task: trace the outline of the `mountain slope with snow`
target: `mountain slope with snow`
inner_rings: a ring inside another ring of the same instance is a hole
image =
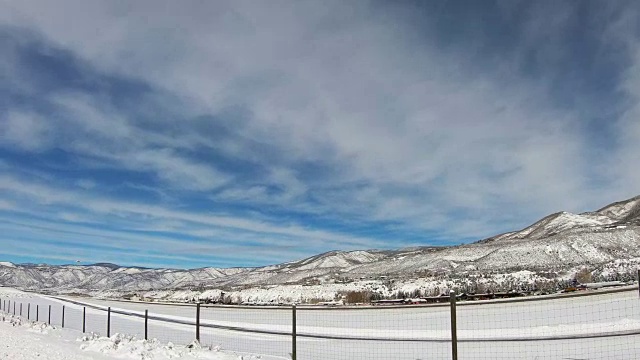
[[[579,214],[561,212],[550,215],[524,229],[499,235],[470,244],[448,247],[420,247],[400,250],[332,251],[297,261],[257,268],[205,268],[186,270],[130,268],[110,264],[50,266],[46,265],[17,265],[5,262],[0,263],[0,285],[31,289],[73,292],[109,290],[129,291],[175,289],[241,289],[279,285],[314,285],[377,277],[399,279],[415,278],[428,274],[451,274],[469,272],[489,273],[528,270],[537,271],[560,270],[582,265],[597,266],[623,259],[640,258],[640,196],[611,204],[596,211]]]

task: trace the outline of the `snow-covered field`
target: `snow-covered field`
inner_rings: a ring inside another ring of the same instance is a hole
[[[640,359],[640,300],[637,289],[623,292],[521,302],[459,303],[457,307],[458,349],[460,359]],[[450,326],[450,312],[447,304],[424,307],[336,309],[299,307],[297,311],[297,354],[299,359],[451,359]],[[49,304],[54,326],[61,327],[62,305],[65,304],[65,328],[82,330],[82,304],[91,305],[86,311],[86,332],[106,335],[106,312],[99,308],[112,307],[111,334],[120,333],[144,339],[144,318],[131,315],[143,316],[145,310],[149,311],[149,337],[157,339],[156,345],[171,342],[182,345],[190,344],[195,337],[195,306],[144,303],[103,301],[92,299],[69,299],[73,302],[0,289],[3,309],[9,299],[14,304],[23,304],[23,319],[27,316],[25,307],[30,304],[30,318],[35,319],[34,306],[38,309],[39,320],[47,321]],[[231,354],[245,358],[289,359],[292,347],[292,308],[218,307],[201,306],[201,344],[223,351],[197,353],[218,356]],[[95,347],[93,343],[103,341],[108,345],[111,340],[100,340],[93,335],[81,343],[87,351]],[[126,338],[129,343],[136,344],[140,341]],[[8,310],[13,313],[13,304]]]

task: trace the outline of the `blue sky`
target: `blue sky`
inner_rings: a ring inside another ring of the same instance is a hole
[[[632,1],[444,1],[416,2],[340,1],[66,1],[24,1],[0,1],[0,258],[13,262],[82,263],[105,262],[152,267],[259,266],[298,259],[326,251],[459,244],[523,227],[554,211],[583,212],[640,194],[640,52],[639,5]]]

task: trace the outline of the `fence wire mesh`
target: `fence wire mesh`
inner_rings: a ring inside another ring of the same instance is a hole
[[[494,302],[481,304],[461,303],[458,307],[458,335],[460,359],[530,359],[534,358],[557,359],[636,359],[640,357],[637,344],[640,339],[640,300],[636,292],[623,292],[589,296],[574,296],[542,301]]]
[[[449,307],[444,303],[442,306],[424,307],[405,307],[351,308],[312,308],[302,307],[298,309],[298,352],[301,358],[310,358],[317,359],[324,358],[330,351],[330,359],[450,359],[450,320]]]
[[[269,354],[275,358],[290,359],[292,349],[292,308],[288,306],[263,308],[240,306],[223,306],[210,305],[201,307],[201,340],[204,345],[215,346],[242,354]]]
[[[307,360],[312,359],[405,359],[409,360],[446,359],[640,359],[640,302],[638,290],[629,290],[613,292],[588,292],[566,296],[536,297],[494,301],[458,301],[455,305],[455,323],[457,342],[452,342],[452,316],[454,307],[447,303],[415,306],[332,307],[310,306],[288,306],[275,307],[204,305],[186,305],[101,301],[93,299],[62,299],[40,296],[0,299],[3,316],[14,314],[23,318],[73,330],[105,336],[120,333],[142,339],[156,339],[162,343],[188,344],[198,337],[202,345],[233,352],[246,358]]]

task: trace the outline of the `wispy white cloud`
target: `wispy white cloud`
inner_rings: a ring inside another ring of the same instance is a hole
[[[95,181],[88,179],[81,179],[77,181],[76,180],[76,185],[86,190],[94,188],[96,185]]]
[[[616,156],[612,158],[613,162],[612,167],[617,170],[615,173],[617,185],[622,193],[628,189],[637,188],[640,183],[640,169],[635,164],[640,164],[640,51],[640,40],[634,46],[633,65],[629,68],[622,86],[627,97],[628,103],[627,107],[616,124],[616,129],[619,135],[618,142],[619,148]]]
[[[52,142],[51,135],[52,130],[47,120],[35,113],[27,113],[23,112],[9,111],[0,120],[0,141],[7,143],[28,151],[37,151],[50,146]]]
[[[385,244],[377,240],[306,227],[294,222],[285,223],[275,220],[256,219],[220,214],[172,209],[168,207],[131,201],[105,198],[93,193],[79,192],[9,177],[0,177],[0,190],[20,200],[28,200],[36,205],[31,207],[25,206],[21,211],[33,214],[49,213],[53,210],[62,216],[61,220],[75,220],[70,210],[62,211],[58,209],[75,209],[80,211],[81,219],[87,219],[87,215],[93,217],[91,224],[115,226],[119,229],[120,237],[126,241],[122,231],[140,231],[171,232],[176,245],[184,246],[179,234],[190,235],[213,241],[223,239],[227,243],[239,243],[249,241],[257,243],[295,247],[316,248],[320,246],[363,247],[379,247]],[[113,230],[99,230],[98,234],[109,235]],[[154,237],[154,242],[160,242],[164,236]],[[131,238],[138,237],[132,233]],[[50,206],[43,210],[42,206]]]
[[[16,208],[16,205],[12,202],[4,199],[0,199],[0,210],[12,210]]]
[[[100,257],[105,250],[112,257],[125,256],[138,265],[147,265],[153,262],[148,259],[144,262],[135,258],[145,258],[149,254],[163,254],[161,259],[183,258],[195,255],[213,257],[228,264],[240,260],[259,255],[263,258],[245,262],[245,264],[259,264],[270,260],[276,262],[302,257],[306,253],[303,247],[295,247],[291,241],[274,239],[266,240],[246,234],[218,229],[199,229],[197,225],[163,228],[159,226],[148,225],[144,228],[123,228],[116,230],[105,229],[104,225],[86,221],[88,217],[81,218],[63,213],[60,217],[66,222],[32,219],[12,220],[8,218],[0,227],[4,233],[10,234],[15,239],[23,239],[6,245],[5,251],[22,251],[28,248],[33,256],[33,246],[45,245],[56,249],[56,253],[61,255],[67,253],[67,257],[60,257],[56,259],[74,261],[81,253],[86,261],[101,262]],[[231,238],[232,241],[211,241]],[[261,241],[269,246],[258,246]],[[185,236],[189,237],[189,241],[185,241]]]
[[[629,101],[613,104],[609,130],[616,148],[594,148],[594,131],[585,117],[592,112],[602,112],[596,94],[558,94],[568,81],[577,81],[567,74],[567,62],[579,60],[565,39],[577,30],[575,4],[549,2],[530,4],[525,12],[511,2],[501,2],[496,10],[506,19],[518,17],[519,24],[508,45],[481,31],[469,32],[466,40],[443,39],[435,16],[424,16],[416,23],[406,11],[379,10],[372,3],[308,2],[268,4],[240,1],[201,4],[84,2],[71,0],[55,4],[27,1],[9,4],[0,16],[0,22],[39,35],[50,48],[62,48],[103,82],[113,77],[143,84],[149,93],[133,95],[135,106],[119,106],[111,93],[64,89],[41,96],[54,111],[50,117],[10,110],[2,143],[33,152],[56,148],[70,153],[85,172],[97,169],[152,175],[152,179],[111,178],[108,182],[110,189],[120,185],[148,189],[160,195],[159,203],[124,201],[99,193],[105,189],[100,180],[80,193],[20,180],[2,180],[6,188],[46,204],[83,210],[95,215],[180,224],[175,232],[202,233],[232,228],[245,234],[227,234],[249,242],[246,233],[264,234],[266,241],[293,243],[301,239],[330,248],[390,246],[376,239],[330,230],[336,224],[349,228],[366,227],[394,230],[398,246],[405,243],[405,234],[426,233],[422,241],[473,239],[517,228],[557,210],[585,211],[635,193],[640,175],[631,164],[639,160],[638,91],[635,14],[633,4],[595,5],[600,15],[581,18],[595,30],[592,41],[603,49],[594,62],[628,67],[618,85]],[[18,57],[2,57],[1,69],[20,69]],[[173,207],[189,208],[194,197],[201,201],[199,209],[178,210]],[[615,60],[606,58],[612,42],[616,44]],[[601,166],[611,159],[622,165]],[[250,210],[233,211],[234,206]]]

